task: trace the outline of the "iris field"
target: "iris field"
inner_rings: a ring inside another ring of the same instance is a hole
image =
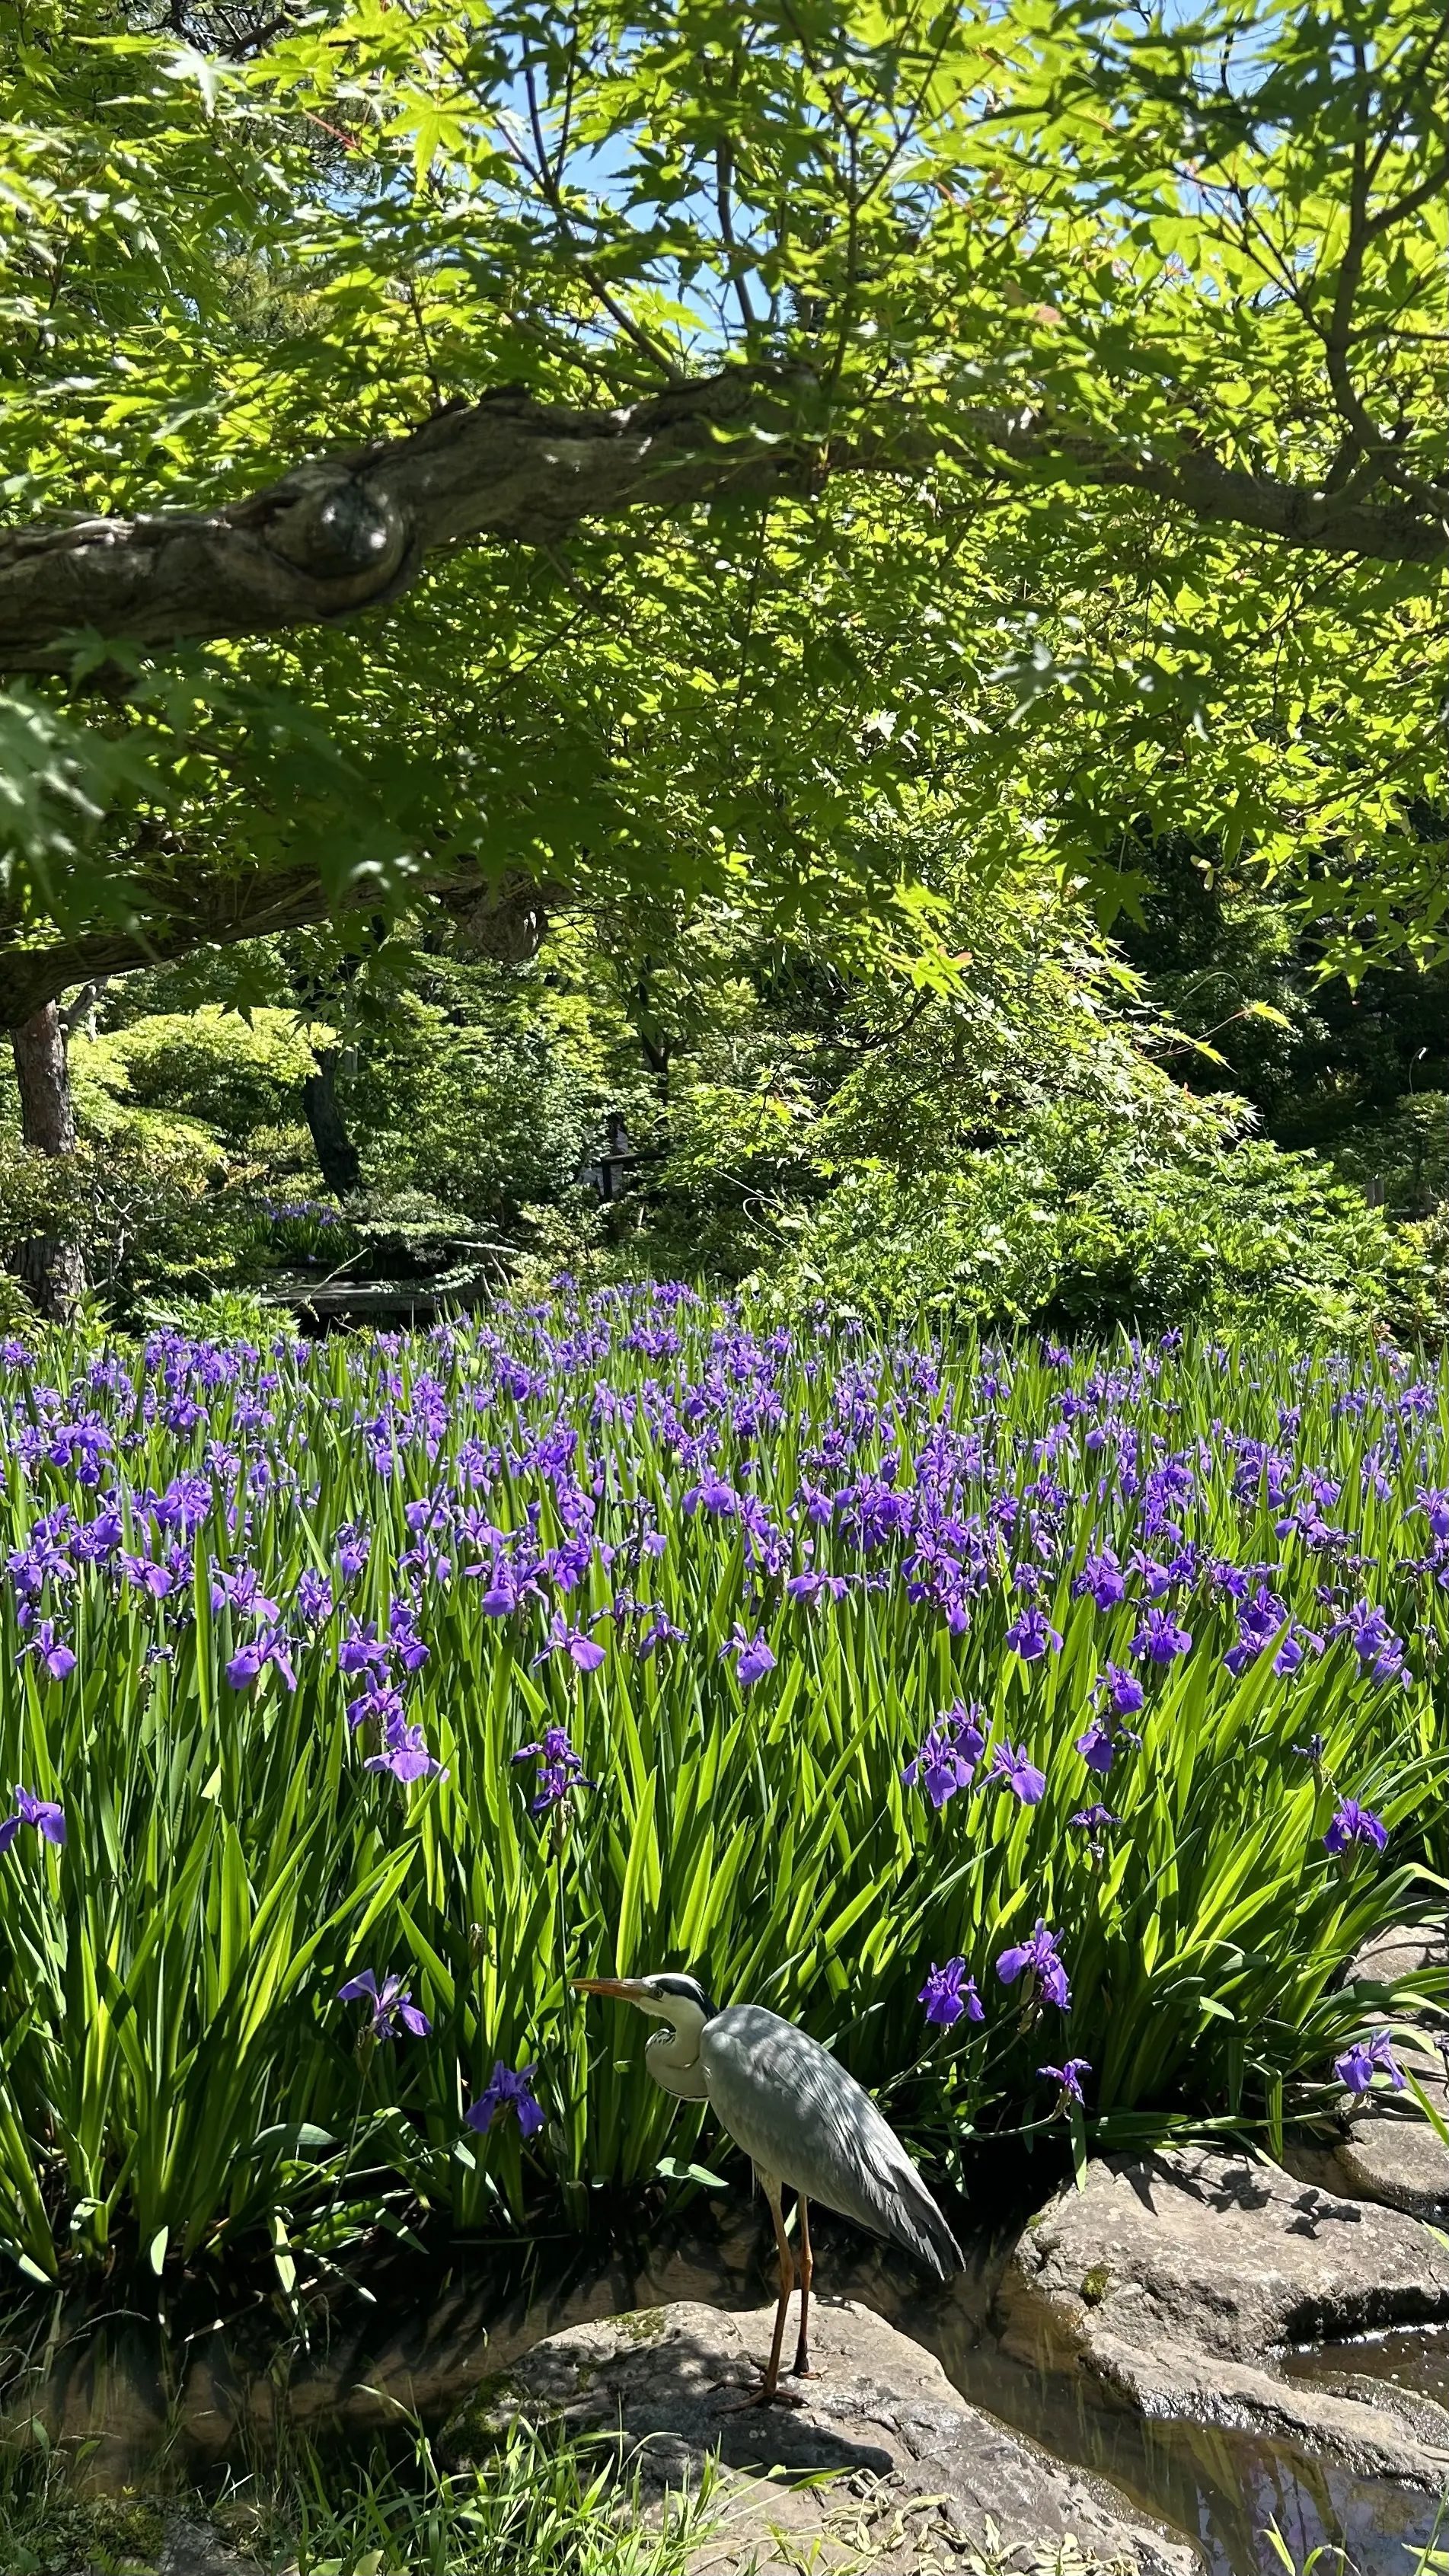
[[[0,1847],[0,2240],[30,2278],[123,2255],[153,2266],[269,2238],[284,2285],[367,2230],[588,2222],[594,2190],[682,2179],[726,2152],[702,2114],[652,2086],[636,2020],[572,1996],[571,1976],[673,1966],[799,2018],[841,2054],[938,2170],[969,2177],[973,2138],[1071,2116],[1077,2137],[1125,2144],[1185,2121],[1279,2125],[1333,2098],[1332,2061],[1392,2022],[1393,1997],[1341,1983],[1344,1964],[1378,1927],[1444,1909],[1449,1380],[1442,1364],[1167,1340],[1095,1352],[893,1344],[826,1313],[790,1330],[656,1287],[494,1314],[422,1336],[220,1347],[164,1333],[122,1350],[0,1345],[0,1778],[16,1787]]]

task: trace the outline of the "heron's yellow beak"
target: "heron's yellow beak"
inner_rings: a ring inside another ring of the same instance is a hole
[[[591,1994],[608,1996],[637,2003],[651,2000],[648,1987],[641,1980],[587,1979],[572,1980],[576,1991]]]

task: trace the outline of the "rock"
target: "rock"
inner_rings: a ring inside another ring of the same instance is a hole
[[[256,2576],[255,2561],[243,2557],[222,2538],[212,2522],[177,2513],[167,2513],[165,2535],[159,2561],[158,2576]]]
[[[794,2386],[806,2401],[798,2407],[740,2408],[758,2379],[750,2360],[768,2350],[774,2308],[736,2315],[684,2301],[571,2328],[534,2347],[509,2375],[486,2385],[446,2426],[440,2449],[449,2465],[480,2458],[518,2414],[580,2432],[623,2429],[625,2469],[637,2469],[653,2497],[700,2485],[709,2453],[721,2454],[720,2529],[694,2555],[697,2576],[806,2564],[819,2571],[889,2564],[895,2576],[925,2568],[948,2569],[987,2547],[987,2521],[996,2526],[995,2550],[1048,2546],[1055,2557],[1069,2533],[1087,2559],[1152,2576],[1196,2576],[1202,2563],[1194,2546],[1148,2524],[1101,2484],[1057,2462],[958,2396],[935,2358],[855,2301],[813,2302],[813,2355],[820,2376]]]
[[[211,2520],[200,2513],[184,2511],[165,2498],[101,2494],[73,2499],[58,2517],[58,2529],[46,2538],[56,2566],[64,2564],[74,2576],[257,2576],[255,2560],[242,2557],[226,2543]]]
[[[1449,2474],[1449,2410],[1361,2374],[1327,2386],[1284,2378],[1274,2364],[1294,2344],[1345,2339],[1388,2325],[1449,2320],[1449,2248],[1400,2209],[1342,2197],[1250,2157],[1190,2148],[1146,2157],[1092,2159],[1082,2193],[1069,2186],[1028,2226],[1008,2261],[998,2295],[1007,2351],[1038,2366],[1081,2369],[1147,2415],[1234,2426],[1336,2458],[1356,2473],[1436,2490]]]
[[[1361,2098],[1345,2096],[1338,2107],[1346,2133],[1334,2151],[1330,2186],[1351,2196],[1380,2202],[1432,2221],[1449,2212],[1449,2150],[1413,2100],[1378,2086]],[[1449,1970],[1449,1938],[1441,1927],[1395,1926],[1379,1934],[1358,1953],[1347,1972],[1347,1981],[1392,1987],[1427,1970]],[[1394,2052],[1442,2121],[1449,2125],[1449,2064],[1431,2038],[1435,2005],[1419,2002],[1406,2018],[1425,2027],[1422,2039],[1399,2037]]]
[[[1449,1970],[1449,1933],[1442,1927],[1396,1925],[1376,1935],[1357,1953],[1346,1971],[1344,1982],[1392,1985],[1430,1969]]]
[[[1449,2151],[1424,2117],[1376,2107],[1372,2112],[1353,2116],[1347,2138],[1336,2149],[1333,2160],[1340,2188],[1350,2196],[1381,2203],[1434,2222],[1449,2214]]]

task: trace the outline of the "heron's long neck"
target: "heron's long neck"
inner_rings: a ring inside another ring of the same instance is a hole
[[[699,2100],[708,2099],[708,2089],[700,2059],[699,2043],[705,2017],[686,1998],[671,1999],[674,2027],[660,2030],[648,2042],[645,2053],[646,2063],[655,2081],[666,2091],[679,2098]]]

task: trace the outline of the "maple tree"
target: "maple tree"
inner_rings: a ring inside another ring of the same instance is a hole
[[[1443,19],[1423,1],[1122,16],[1091,6],[677,0],[635,8],[323,0],[316,8],[16,0],[6,40],[0,586],[0,1006],[15,1029],[89,977],[296,923],[442,901],[485,947],[526,947],[551,905],[668,902],[720,888],[929,954],[930,901],[899,874],[898,838],[861,820],[920,791],[949,804],[985,878],[1030,844],[1111,913],[1134,899],[1141,832],[1169,825],[1256,867],[1321,920],[1327,960],[1442,954],[1445,908],[1439,578],[1445,548]]]

